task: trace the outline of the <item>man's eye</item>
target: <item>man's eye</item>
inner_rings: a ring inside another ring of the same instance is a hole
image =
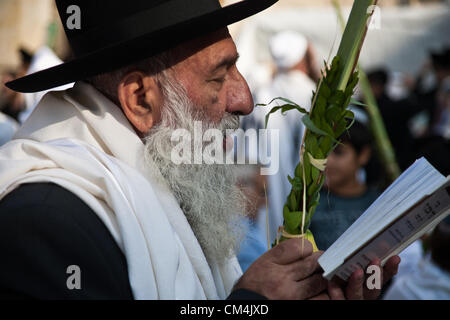
[[[215,78],[217,79],[214,79],[211,81],[222,84],[225,80],[225,78]]]

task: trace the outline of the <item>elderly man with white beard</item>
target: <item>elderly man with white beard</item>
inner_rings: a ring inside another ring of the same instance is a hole
[[[7,84],[17,91],[37,91],[77,80],[74,89],[47,94],[13,140],[0,150],[0,249],[2,253],[0,268],[0,296],[8,298],[69,299],[284,299],[356,299],[377,297],[379,291],[365,292],[362,270],[357,271],[344,288],[323,279],[317,260],[321,253],[313,253],[310,242],[295,239],[286,241],[266,253],[243,274],[234,255],[242,235],[239,223],[245,201],[235,182],[234,165],[176,164],[171,160],[173,145],[172,134],[178,127],[192,132],[196,121],[201,121],[203,128],[214,128],[224,131],[238,128],[239,117],[252,112],[253,103],[247,83],[236,68],[238,52],[225,26],[271,6],[276,0],[248,0],[222,8],[216,0],[201,0],[187,6],[185,0],[157,1],[133,1],[133,10],[121,2],[85,0],[74,1],[56,0],[68,38],[77,58],[70,62]],[[396,272],[397,263],[391,260],[384,268],[385,281]],[[71,20],[78,11],[84,19],[79,24]]]

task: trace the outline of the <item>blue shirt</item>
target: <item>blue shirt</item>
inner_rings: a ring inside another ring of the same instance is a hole
[[[348,229],[371,204],[377,199],[380,194],[376,189],[368,189],[365,193],[360,196],[354,197],[343,197],[330,193],[326,190],[322,190],[320,196],[320,201],[314,214],[309,228],[313,234],[319,250],[326,250]]]

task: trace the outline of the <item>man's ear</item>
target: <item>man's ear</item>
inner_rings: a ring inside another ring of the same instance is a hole
[[[369,162],[371,155],[371,148],[367,145],[362,148],[360,154],[359,152],[358,161],[360,166],[363,167]]]
[[[144,136],[154,125],[160,121],[161,109],[164,101],[162,92],[155,78],[156,77],[146,75],[142,72],[134,71],[125,75],[118,86],[118,97],[124,113],[139,135]]]

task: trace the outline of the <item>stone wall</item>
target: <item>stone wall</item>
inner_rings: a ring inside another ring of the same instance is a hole
[[[55,49],[58,55],[64,55],[66,51],[66,45],[56,8],[54,4],[54,0],[0,0],[0,71],[11,68],[14,69],[20,62],[20,57],[18,53],[18,48],[23,47],[32,52],[47,43],[49,25],[53,22],[57,22],[58,30],[56,45]]]

